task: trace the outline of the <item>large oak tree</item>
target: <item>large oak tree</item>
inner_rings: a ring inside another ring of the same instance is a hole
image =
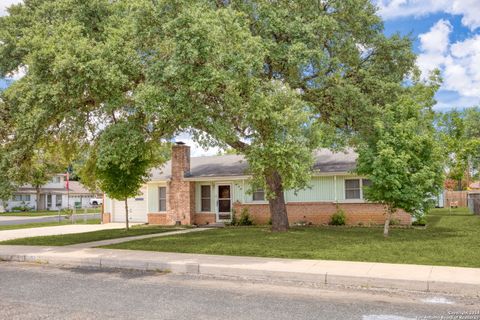
[[[369,127],[370,119],[401,94],[406,76],[412,72],[415,58],[409,38],[384,36],[382,22],[370,0],[227,1],[135,0],[114,1],[102,0],[25,0],[24,4],[12,6],[9,16],[0,18],[0,76],[26,67],[26,76],[5,91],[4,100],[10,111],[12,127],[9,142],[18,162],[28,158],[37,140],[54,134],[74,144],[91,147],[104,127],[134,115],[135,121],[142,121],[145,132],[156,139],[181,130],[191,130],[201,144],[229,146],[244,154],[249,162],[255,185],[266,188],[272,215],[272,230],[287,231],[288,221],[283,193],[287,189],[301,189],[308,185],[312,161],[312,151],[320,146],[339,147],[339,140],[335,137],[355,134]]]

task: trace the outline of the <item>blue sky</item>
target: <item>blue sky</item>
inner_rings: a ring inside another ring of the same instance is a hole
[[[437,102],[435,109],[441,111],[456,108],[460,109],[480,105],[480,0],[373,0],[380,9],[380,14],[385,20],[385,33],[389,35],[398,32],[404,35],[410,34],[414,40],[414,49],[418,56],[417,64],[425,77],[432,68],[440,69],[444,83],[436,96]]]
[[[410,35],[414,42],[414,49],[416,53],[421,55],[423,53],[421,43],[419,36],[423,34],[428,34],[431,29],[440,21],[448,21],[452,27],[452,31],[449,36],[450,44],[467,41],[476,35],[480,34],[479,29],[472,31],[461,23],[462,16],[449,14],[444,12],[434,13],[422,16],[414,16],[402,17],[391,19],[385,21],[385,34],[390,35],[397,33],[404,35]],[[450,90],[443,86],[436,95],[437,105],[435,108],[440,111],[456,108],[460,109],[480,105],[480,97],[472,95],[464,96],[460,90]],[[442,70],[442,65],[436,66]]]
[[[434,68],[440,69],[444,82],[436,97],[437,101],[435,109],[441,111],[456,108],[460,109],[480,105],[480,0],[372,0],[379,9],[379,13],[385,21],[385,33],[389,35],[398,32],[404,35],[410,34],[414,40],[414,49],[418,56],[417,64],[425,77]],[[6,7],[22,0],[0,0],[0,15],[4,15]],[[0,88],[4,88],[6,84],[4,80],[0,79]]]

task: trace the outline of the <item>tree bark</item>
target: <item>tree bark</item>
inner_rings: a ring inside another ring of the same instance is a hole
[[[392,216],[393,210],[391,206],[389,206],[391,205],[387,206],[387,210],[386,215],[384,226],[384,230],[383,234],[386,239],[389,235],[389,231],[390,223]]]
[[[125,215],[126,219],[126,229],[128,232],[129,228],[129,221],[128,206],[127,197],[125,200],[125,213],[126,217]]]
[[[266,177],[266,181],[268,186],[274,197],[269,199],[270,213],[271,214],[272,226],[271,230],[274,232],[284,232],[288,231],[289,225],[288,218],[283,190],[282,179],[280,175],[277,171],[274,171]]]
[[[36,209],[37,213],[39,211],[40,199],[40,187],[38,186],[36,186]]]

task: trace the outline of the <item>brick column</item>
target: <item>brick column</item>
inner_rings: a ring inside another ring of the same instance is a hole
[[[178,143],[172,147],[171,176],[171,180],[168,185],[168,193],[167,195],[169,203],[168,220],[174,223],[177,222],[188,225],[193,224],[195,211],[195,182],[185,181],[185,177],[190,174],[190,147],[182,143]]]

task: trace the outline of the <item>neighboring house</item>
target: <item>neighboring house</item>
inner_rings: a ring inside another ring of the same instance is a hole
[[[90,199],[97,198],[100,194],[93,193],[86,189],[80,182],[74,181],[69,181],[67,191],[66,184],[66,174],[57,174],[47,183],[40,188],[39,210],[58,210],[70,207],[71,209],[75,206],[84,208],[90,206]],[[10,200],[6,202],[5,211],[11,211],[20,207],[27,207],[33,210],[37,210],[37,193],[35,188],[30,185],[25,185],[16,190]]]
[[[159,169],[152,170],[150,180],[140,189],[137,197],[128,200],[129,208],[129,220],[133,222],[147,222],[151,224],[171,225],[176,223],[187,224],[209,224],[229,221],[233,212],[239,215],[243,208],[247,208],[254,221],[258,224],[267,224],[270,218],[269,206],[263,190],[256,190],[252,193],[249,185],[248,164],[242,155],[232,155],[197,157],[190,157],[190,147],[178,142],[172,149],[172,159]],[[325,148],[316,152],[313,177],[309,188],[296,192],[290,190],[285,192],[286,203],[290,223],[303,221],[315,224],[325,224],[329,222],[331,215],[340,208],[347,214],[347,224],[383,224],[385,208],[380,204],[366,202],[363,197],[363,188],[370,181],[349,173],[355,168],[357,155],[351,151],[344,153],[333,153]],[[125,222],[124,202],[105,198],[103,222]],[[400,209],[394,218],[401,224],[411,224],[411,216]]]
[[[470,182],[469,189],[469,190],[476,191],[480,191],[480,181],[476,181],[471,183]]]

